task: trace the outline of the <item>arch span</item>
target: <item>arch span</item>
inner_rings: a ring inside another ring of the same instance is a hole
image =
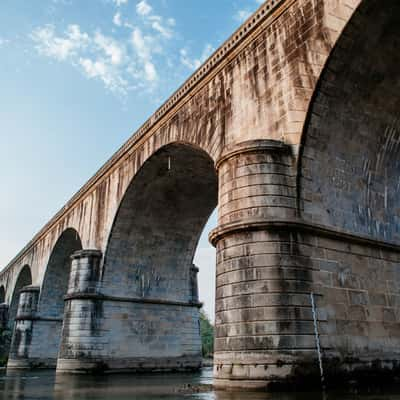
[[[24,294],[24,312],[15,325],[8,364],[8,368],[30,368],[34,367],[45,368],[55,368],[60,347],[64,308],[64,297],[67,291],[70,272],[71,256],[74,252],[82,249],[80,237],[74,229],[68,228],[59,237],[50,255],[40,292],[36,286]]]
[[[400,238],[400,186],[398,180],[400,165],[398,154],[400,147],[400,120],[397,115],[400,108],[400,81],[398,71],[400,59],[400,3],[395,0],[386,1],[384,5],[372,0],[363,0],[339,39],[320,78],[309,112],[303,135],[299,188],[300,197],[303,202],[303,215],[317,222],[361,235],[366,235],[381,240],[398,242]]]
[[[38,309],[42,317],[49,317],[63,319],[64,301],[64,297],[67,292],[70,270],[71,261],[70,257],[75,252],[82,249],[82,243],[78,232],[72,228],[68,228],[61,234],[54,247],[51,253],[47,266],[41,289]]]
[[[321,230],[315,226],[318,246],[312,250],[310,262],[319,267],[317,275],[321,284],[318,308],[324,309],[329,318],[321,323],[321,331],[330,333],[321,336],[322,351],[326,360],[325,371],[337,375],[339,371],[328,360],[340,354],[342,360],[340,370],[344,374],[356,367],[361,377],[362,372],[377,374],[383,372],[373,364],[374,356],[387,360],[387,371],[395,371],[400,355],[400,337],[394,333],[398,324],[396,303],[391,300],[399,284],[398,275],[400,232],[400,154],[400,76],[398,67],[400,62],[400,2],[389,0],[383,3],[372,0],[362,0],[328,59],[316,89],[303,134],[298,184],[298,191],[303,219],[323,226],[324,236],[320,236]],[[351,358],[357,355],[357,360]]]
[[[8,324],[10,328],[12,328],[15,318],[17,314],[19,298],[19,291],[24,287],[32,284],[32,276],[31,269],[29,265],[25,265],[20,271],[13,290],[10,304]]]
[[[199,304],[197,296],[197,269],[193,264],[193,258],[202,230],[217,203],[217,178],[213,161],[205,152],[187,144],[175,143],[162,148],[147,160],[132,180],[122,200],[111,231],[104,261],[100,295],[90,293],[84,298],[67,300],[66,311],[73,317],[69,326],[67,317],[64,324],[64,331],[73,333],[73,338],[66,335],[63,339],[57,369],[63,371],[79,368],[83,370],[93,367],[93,361],[101,368],[125,370],[178,369],[199,368],[201,364],[201,342],[199,328]],[[77,324],[77,309],[87,309],[89,317]],[[73,348],[79,348],[80,354],[79,364],[69,361],[74,358]],[[89,266],[93,261],[94,256],[92,252],[83,263]],[[93,340],[88,344],[85,335],[90,328]],[[96,343],[107,343],[107,352]]]
[[[217,178],[213,161],[204,151],[187,144],[177,143],[164,146],[146,162],[130,184],[122,201],[113,226],[105,256],[103,288],[107,293],[142,298],[153,298],[177,301],[188,301],[191,297],[190,281],[189,277],[195,250],[203,228],[217,204]]]

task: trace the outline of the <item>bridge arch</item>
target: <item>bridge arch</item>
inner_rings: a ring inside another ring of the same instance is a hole
[[[187,143],[179,142],[164,146],[147,160],[132,180],[126,191],[122,200],[111,230],[105,255],[104,265],[103,290],[109,294],[150,298],[160,298],[164,300],[187,301],[190,297],[189,274],[197,244],[204,226],[217,204],[217,176],[212,158],[203,150]]]
[[[346,357],[341,366],[343,374],[355,368],[351,356],[362,350],[363,356],[358,360],[357,373],[371,373],[370,364],[377,353],[388,361],[389,369],[394,368],[400,355],[398,335],[391,337],[390,344],[382,347],[380,340],[391,334],[398,324],[396,304],[390,300],[398,285],[400,229],[400,117],[400,76],[398,66],[400,62],[400,2],[389,0],[384,4],[371,0],[362,0],[338,40],[328,59],[319,79],[308,113],[303,132],[298,169],[298,198],[299,213],[308,225],[308,240],[319,244],[310,253],[310,264],[318,266],[317,279],[320,284],[318,307],[329,315],[328,321],[320,321],[320,329],[330,334],[321,336],[321,350],[325,357],[324,368],[326,375],[337,373],[328,360],[338,354]]]
[[[24,265],[20,271],[16,280],[12,294],[11,299],[9,310],[9,316],[8,323],[9,327],[12,327],[17,313],[19,300],[19,291],[24,287],[32,284],[32,276],[31,269],[29,265]]]
[[[400,61],[400,3],[395,0],[388,0],[384,5],[373,0],[363,0],[348,23],[331,54],[322,73],[313,98],[303,133],[299,167],[298,190],[303,216],[316,222],[360,235],[366,235],[383,241],[400,241],[400,185],[399,181],[400,167],[400,121],[398,114],[400,107],[400,82],[398,68]]]
[[[70,257],[75,252],[82,249],[82,244],[81,239],[77,231],[72,228],[67,228],[59,237],[51,253],[46,269],[41,288],[38,309],[42,317],[63,319],[64,301],[64,297],[67,292],[70,270],[71,261]]]

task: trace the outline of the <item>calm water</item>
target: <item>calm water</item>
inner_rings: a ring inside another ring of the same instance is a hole
[[[57,376],[51,371],[0,374],[0,399],[37,399],[44,400],[48,399],[91,400],[154,400],[158,399],[191,400],[199,399],[206,400],[350,400],[400,400],[400,395],[394,394],[366,394],[362,395],[350,394],[336,394],[330,393],[326,395],[319,393],[284,393],[280,394],[240,393],[212,392],[206,386],[212,383],[212,370],[209,368],[200,373],[174,374],[154,374],[134,376],[130,375],[82,376]],[[188,394],[188,388],[197,387],[200,385],[200,393]]]

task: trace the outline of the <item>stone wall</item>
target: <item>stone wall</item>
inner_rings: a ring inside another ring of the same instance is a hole
[[[338,237],[327,237],[315,235],[304,235],[304,247],[310,258],[310,263],[315,271],[313,275],[314,281],[319,287],[319,324],[325,367],[328,374],[333,375],[344,374],[353,369],[360,374],[381,374],[386,367],[394,375],[398,373],[400,334],[399,328],[400,316],[400,254],[399,249],[382,246],[378,243],[368,242],[362,243]]]
[[[100,279],[101,275],[100,266],[101,252],[85,250],[75,253],[72,258],[71,274],[65,308],[61,346],[57,366],[58,372],[75,372],[121,370],[174,370],[195,369],[201,367],[201,346],[198,303],[183,303],[136,297],[127,298],[104,295],[101,291]]]
[[[398,118],[400,85],[398,75],[400,36],[400,5],[398,1],[385,1],[385,7],[374,1],[364,1],[345,30],[329,59],[316,91],[304,133],[299,188],[303,209],[302,215],[306,220],[335,227],[354,233],[388,241],[398,241],[400,237],[400,195],[398,177],[400,173],[400,160],[398,156],[400,143],[400,127]],[[367,25],[369,29],[359,29]]]
[[[269,0],[242,26],[215,53],[124,145],[31,241],[0,275],[0,283],[6,286],[6,298],[9,303],[19,272],[25,264],[30,265],[34,284],[41,285],[52,252],[58,239],[69,228],[75,229],[82,241],[82,248],[99,248],[105,255],[112,226],[123,198],[133,178],[148,159],[164,146],[173,143],[186,143],[202,149],[216,162],[226,148],[246,140],[261,139],[283,140],[297,151],[309,105],[317,80],[334,44],[360,0]]]
[[[315,232],[306,236],[309,243],[306,248],[312,266],[317,269],[314,281],[320,285],[319,306],[322,310],[321,318],[322,342],[327,370],[334,374],[352,370],[363,373],[370,367],[369,373],[379,373],[386,368],[393,374],[397,373],[399,354],[398,318],[399,252],[398,244],[400,228],[399,207],[400,192],[398,183],[399,169],[399,128],[397,114],[400,104],[399,96],[398,61],[400,6],[397,1],[386,1],[384,8],[379,2],[364,0],[344,31],[326,64],[315,92],[304,131],[298,178],[299,214],[303,220],[312,225],[308,232]]]
[[[68,302],[66,308],[63,341],[58,361],[58,372],[70,372],[120,370],[183,370],[191,368],[196,369],[201,366],[201,341],[200,337],[198,308],[168,304],[149,304],[125,300],[106,300],[99,299]]]
[[[74,253],[65,308],[58,370],[68,372],[116,369],[194,368],[200,365],[200,342],[192,260],[199,234],[218,197],[218,227],[210,236],[217,249],[217,280],[215,376],[217,387],[270,388],[272,384],[303,381],[319,377],[310,293],[315,295],[324,362],[328,374],[336,376],[353,371],[396,371],[398,359],[398,253],[399,226],[398,97],[399,2],[390,0],[383,5],[373,0],[269,0],[204,64],[66,205],[0,275],[0,284],[6,286],[6,301],[14,307],[11,300],[25,264],[31,266],[33,282],[49,294],[44,282],[51,267],[51,255],[62,233],[73,227],[81,239],[82,252]],[[14,334],[15,359],[33,357],[35,329],[44,319],[19,317]],[[66,288],[64,282],[53,281],[56,288]],[[218,172],[218,186],[213,162]]]

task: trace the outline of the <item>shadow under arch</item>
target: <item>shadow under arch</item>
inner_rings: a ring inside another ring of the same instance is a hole
[[[387,303],[374,294],[379,293],[384,300],[399,283],[398,274],[400,231],[400,156],[400,69],[400,2],[393,0],[378,2],[374,0],[362,0],[338,40],[328,59],[317,84],[304,127],[299,157],[297,186],[300,216],[308,223],[309,242],[317,243],[317,249],[311,252],[311,258],[319,270],[321,296],[316,305],[328,318],[321,322],[321,347],[326,381],[339,378],[343,383],[347,377],[361,381],[376,377],[388,379],[395,375],[400,355],[400,336],[392,333],[399,326],[396,317],[390,319],[374,312]],[[399,312],[398,303],[390,303],[394,316]],[[376,335],[375,326],[385,326],[385,330]],[[359,299],[354,298],[354,293],[362,293]],[[392,281],[388,287],[387,276]]]
[[[19,299],[19,291],[24,287],[32,284],[32,278],[31,269],[29,265],[24,265],[24,266],[19,273],[18,277],[16,281],[12,295],[10,304],[9,311],[8,325],[11,330],[12,328],[17,314]]]
[[[400,62],[400,3],[396,0],[387,0],[384,5],[373,0],[363,0],[358,7],[338,40],[319,79],[309,110],[301,142],[298,167],[298,204],[301,215],[308,220],[359,235],[367,235],[377,240],[400,242],[400,214],[398,206],[400,199],[400,186],[398,180],[400,172],[400,119],[398,115],[400,108],[400,76],[398,66]]]
[[[205,151],[185,143],[173,143],[160,149],[146,161],[131,181],[123,197],[112,227],[105,254],[101,286],[103,303],[97,307],[96,315],[101,314],[98,333],[107,344],[107,353],[113,356],[98,355],[102,366],[111,369],[126,370],[167,369],[198,369],[201,364],[201,343],[199,327],[199,302],[197,296],[197,269],[193,264],[193,259],[200,236],[209,217],[217,204],[217,177],[213,160]]]
[[[52,368],[56,366],[61,340],[61,336],[64,312],[64,297],[67,292],[70,272],[71,256],[74,252],[82,249],[81,241],[77,232],[73,228],[68,228],[60,235],[51,252],[47,265],[39,294],[36,287],[24,294],[23,303],[23,311],[14,327],[13,335],[7,369],[43,368]]]
[[[64,297],[67,292],[70,272],[71,260],[71,255],[77,251],[82,250],[82,243],[78,232],[72,228],[67,228],[60,236],[55,244],[50,256],[45,273],[40,293],[38,308],[41,317],[63,319],[64,303]]]
[[[185,143],[173,143],[163,147],[148,159],[131,181],[122,200],[111,230],[105,255],[102,287],[107,294],[143,298],[154,298],[175,301],[188,301],[191,297],[190,280],[189,276],[196,247],[204,226],[217,204],[218,182],[213,160],[205,151]]]
[[[0,287],[0,304],[5,302],[5,288],[2,284]]]

